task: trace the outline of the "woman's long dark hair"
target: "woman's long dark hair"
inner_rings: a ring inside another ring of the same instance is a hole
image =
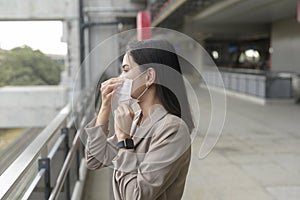
[[[184,83],[178,57],[172,44],[165,40],[157,39],[149,39],[151,40],[136,41],[129,44],[126,51],[134,60],[140,67],[141,71],[145,71],[147,68],[151,67],[155,69],[156,73],[156,79],[155,83],[157,96],[158,96],[165,109],[170,113],[175,115],[183,119],[189,128],[190,132],[193,130],[194,126],[187,97],[186,89]]]

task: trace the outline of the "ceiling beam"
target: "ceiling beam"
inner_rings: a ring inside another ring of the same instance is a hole
[[[169,16],[176,10],[184,3],[187,1],[185,0],[176,0],[178,1],[174,1],[167,6],[165,7],[167,8],[163,9],[161,13],[159,13],[158,17],[155,18],[151,24],[152,27],[154,27],[161,23],[164,20]],[[165,3],[165,4],[170,2],[169,1]]]
[[[225,1],[220,1],[210,6],[198,14],[192,19],[195,20],[199,20],[204,19],[212,15],[229,7],[237,4],[241,2],[243,0],[223,0]]]

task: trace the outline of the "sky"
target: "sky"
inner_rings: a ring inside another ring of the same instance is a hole
[[[18,21],[14,22],[10,21],[6,21],[4,22],[0,22],[0,48],[2,49],[9,50],[15,47],[22,46],[26,45],[29,46],[35,50],[39,50],[46,54],[50,54],[67,55],[67,44],[61,41],[63,34],[63,26],[61,21]]]

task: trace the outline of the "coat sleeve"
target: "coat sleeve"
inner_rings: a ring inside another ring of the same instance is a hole
[[[85,153],[86,155],[87,168],[93,170],[112,165],[112,161],[113,159],[117,154],[116,143],[117,145],[117,139],[115,135],[109,138],[107,137],[109,132],[108,127],[108,123],[103,125],[99,125],[95,126],[96,121],[96,117],[95,117],[86,125],[84,129],[88,137],[87,138]]]
[[[138,153],[126,150],[124,150],[112,160],[115,169],[114,180],[118,186],[120,198],[126,200],[138,199],[147,200],[151,200],[156,199],[162,195],[174,181],[183,181],[183,186],[186,178],[186,174],[180,178],[181,171],[187,171],[190,159],[190,137],[189,132],[185,124],[181,125],[172,123],[174,124],[167,124],[165,130],[158,131],[152,136],[150,144],[149,151],[143,156]],[[182,194],[182,191],[173,191],[175,193]],[[183,188],[178,188],[178,190],[183,190]]]

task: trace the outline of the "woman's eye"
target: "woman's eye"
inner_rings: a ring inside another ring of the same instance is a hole
[[[128,72],[129,70],[129,66],[128,65],[124,65],[123,67],[122,65],[122,69],[124,72]]]

